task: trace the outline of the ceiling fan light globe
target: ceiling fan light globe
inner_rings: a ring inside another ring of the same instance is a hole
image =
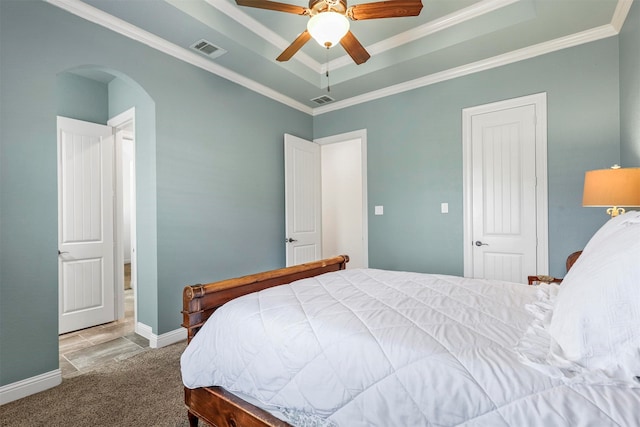
[[[345,15],[334,12],[321,12],[311,17],[307,25],[307,29],[316,42],[323,47],[329,48],[340,42],[340,41],[349,30],[349,22]]]

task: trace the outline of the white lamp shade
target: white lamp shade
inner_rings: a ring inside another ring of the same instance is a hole
[[[307,25],[307,29],[313,38],[322,46],[327,48],[331,47],[340,42],[340,41],[349,30],[349,22],[345,15],[334,12],[321,12],[310,18]]]

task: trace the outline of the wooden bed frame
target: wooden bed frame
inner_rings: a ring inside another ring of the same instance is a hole
[[[194,285],[185,287],[183,293],[183,326],[187,329],[189,342],[215,310],[232,299],[253,292],[334,271],[344,270],[349,259],[345,254],[336,257],[309,263],[203,285]],[[187,407],[190,426],[195,427],[200,419],[216,427],[292,427],[287,423],[282,421],[268,412],[245,401],[220,387],[208,387],[189,389],[185,387],[185,403]]]

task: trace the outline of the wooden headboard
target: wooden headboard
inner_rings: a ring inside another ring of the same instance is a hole
[[[183,293],[183,327],[187,328],[189,342],[215,310],[230,300],[249,293],[334,271],[344,270],[349,259],[347,254],[335,257],[285,268],[207,284],[201,284],[185,287]],[[221,387],[213,386],[193,389],[184,388],[185,404],[188,409],[189,426],[196,427],[200,418],[213,426],[223,427],[292,427],[268,412],[243,400]]]
[[[582,251],[576,251],[569,255],[566,261],[566,268],[567,272],[568,272],[579,257],[581,255]]]
[[[325,273],[345,269],[349,258],[346,254],[335,257],[313,262],[275,270],[207,284],[198,284],[185,287],[183,291],[183,325],[188,331],[189,342],[212,313],[218,308],[227,302],[240,296],[257,291]]]

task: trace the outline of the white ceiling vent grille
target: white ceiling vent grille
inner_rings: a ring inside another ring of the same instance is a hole
[[[190,48],[199,52],[211,58],[215,58],[220,56],[227,52],[226,50],[219,47],[203,39],[201,39],[190,46]]]
[[[323,95],[316,98],[311,99],[311,101],[319,105],[323,105],[335,101],[334,99],[326,95]]]

